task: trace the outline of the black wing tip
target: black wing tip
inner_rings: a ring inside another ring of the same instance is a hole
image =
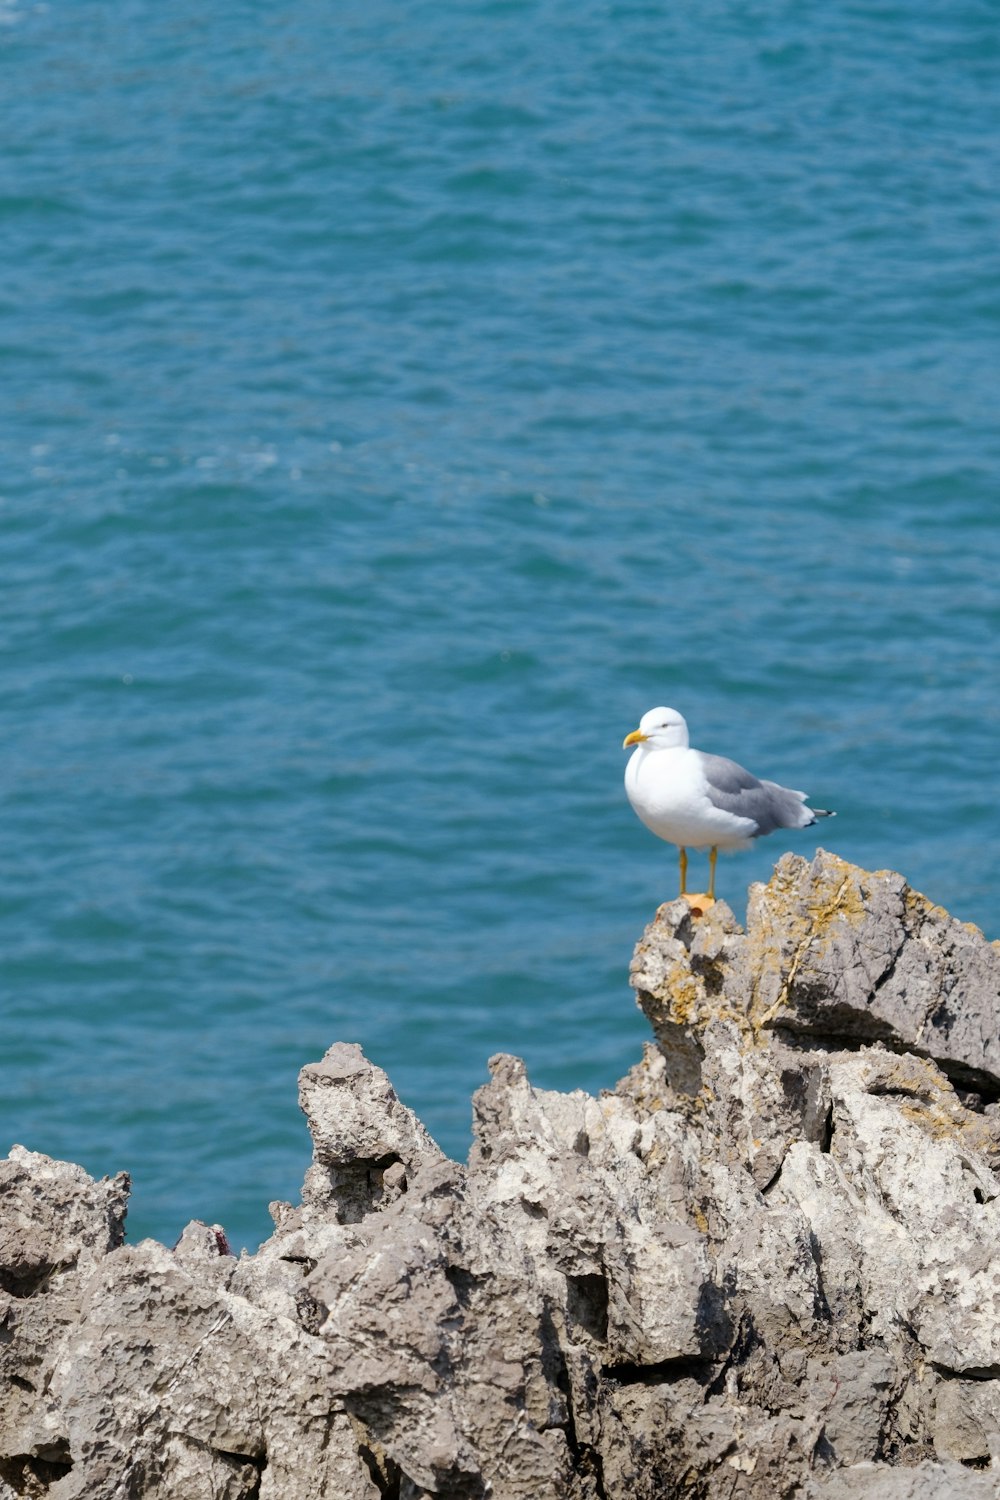
[[[814,809],[810,809],[813,815],[813,822],[820,818],[833,817],[837,815],[834,810]]]

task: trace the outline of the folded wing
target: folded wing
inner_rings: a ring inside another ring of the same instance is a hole
[[[700,764],[706,780],[709,798],[716,808],[740,817],[752,819],[757,825],[755,836],[764,836],[780,828],[805,828],[815,821],[812,810],[805,806],[806,794],[768,781],[761,781],[735,762],[725,758],[698,751]]]

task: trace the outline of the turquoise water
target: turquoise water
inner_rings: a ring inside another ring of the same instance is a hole
[[[359,1040],[448,1150],[465,1154],[472,1092],[494,1050],[518,1052],[542,1086],[612,1086],[648,1032],[625,983],[630,948],[658,901],[676,891],[676,859],[635,821],[622,792],[622,737],[654,703],[680,707],[697,743],[806,790],[840,816],[817,832],[846,859],[900,869],[931,897],[997,936],[998,427],[1000,59],[995,9],[987,3],[661,6],[610,3],[320,4],[7,4],[0,11],[6,145],[0,166],[2,431],[3,843],[0,883],[4,1071],[0,1139],[135,1177],[130,1233],[172,1239],[195,1214],[252,1246],[268,1231],[267,1200],[296,1196],[309,1146],[295,1098],[295,1071],[336,1039]],[[774,838],[720,865],[720,890],[736,905],[785,848],[814,849],[811,833]]]

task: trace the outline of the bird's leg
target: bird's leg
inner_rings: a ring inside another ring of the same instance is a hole
[[[688,861],[687,852],[685,848],[679,846],[680,888],[679,896],[686,900],[694,917],[703,916],[708,908],[714,901],[714,857],[716,850],[712,851],[713,858],[712,873],[712,889],[709,893],[693,894],[687,892],[686,882]]]
[[[715,900],[715,885],[716,865],[718,853],[717,847],[713,846],[710,851],[709,859],[710,873],[709,889],[708,894],[711,900]]]

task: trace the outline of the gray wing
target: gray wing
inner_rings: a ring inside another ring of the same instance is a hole
[[[805,828],[814,821],[812,810],[804,806],[806,794],[780,786],[772,782],[759,780],[738,764],[728,759],[698,751],[701,766],[707,781],[710,800],[716,808],[737,816],[753,819],[757,825],[756,836],[764,836],[780,828]]]

